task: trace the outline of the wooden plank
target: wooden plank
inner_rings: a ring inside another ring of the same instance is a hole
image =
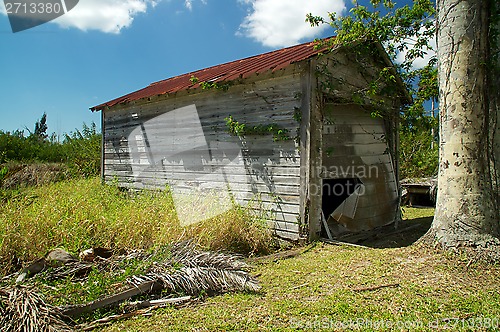
[[[323,124],[323,134],[347,134],[351,135],[360,134],[373,134],[378,135],[385,134],[384,126],[379,123],[371,123],[361,126],[358,125],[354,126],[347,125]]]
[[[274,202],[260,202],[256,204],[255,203],[254,201],[250,200],[246,199],[248,200],[238,200],[238,202],[245,206],[250,203],[250,204],[254,203],[253,207],[254,206],[259,209],[270,211],[278,211],[281,213],[291,214],[297,216],[300,214],[299,208],[299,204],[281,203],[277,204]]]
[[[384,134],[357,133],[359,134],[323,134],[323,141],[325,146],[346,144],[344,145],[359,144],[365,144],[382,143],[386,144],[386,142]]]
[[[149,160],[146,154],[136,153],[131,154],[129,153],[118,154],[105,152],[105,155],[107,159],[105,164],[108,165],[119,164],[123,164],[127,162],[132,166],[137,166],[141,167],[145,165],[149,165],[157,167],[183,167],[185,160],[188,167],[196,161],[196,163],[207,167],[218,167],[227,165],[227,167],[233,167],[230,163],[243,166],[246,164],[255,169],[278,167],[298,168],[299,164],[299,158],[297,157],[292,158],[277,156],[253,156],[235,158],[234,160],[222,159],[209,161],[207,152],[207,160],[198,155],[192,154],[162,157],[161,154],[157,160]],[[251,159],[251,164],[249,164],[247,159]]]
[[[193,173],[185,173],[181,178],[181,175],[174,174],[146,173],[146,172],[138,174],[126,169],[118,171],[106,168],[107,174],[111,173],[115,176],[119,177],[130,178],[136,180],[161,180],[165,183],[175,184],[190,183],[193,185],[202,184],[207,182],[214,181],[223,185],[246,185],[251,186],[252,184],[261,185],[267,185],[270,189],[273,186],[281,186],[295,188],[294,192],[300,187],[298,183],[300,178],[290,178],[283,182],[274,179],[264,180],[255,177],[231,176],[227,176],[215,174],[196,177]]]
[[[251,171],[252,176],[261,176],[266,175],[272,178],[281,179],[283,180],[288,179],[295,183],[297,177],[298,178],[299,168],[294,165],[289,166],[285,165],[268,165],[264,166],[264,169],[252,170],[252,168],[241,165],[226,165],[221,168],[214,166],[205,166],[206,171],[199,172],[200,175],[209,173],[220,170],[228,174],[246,174],[248,177],[248,172]],[[106,160],[105,166],[112,170],[113,165],[118,165],[118,167],[125,165],[136,168],[143,168],[147,172],[149,168],[153,172],[163,173],[164,175],[175,174],[181,174],[185,173],[192,174],[197,174],[192,171],[186,170],[184,165],[180,165],[154,166],[139,164],[135,164],[116,161]],[[212,167],[214,167],[212,171]]]
[[[299,240],[299,236],[298,232],[291,232],[284,230],[274,230],[274,234],[279,237],[290,240],[295,241]]]
[[[275,222],[272,229],[276,232],[284,232],[298,234],[299,231],[297,223],[279,222]]]
[[[265,184],[257,184],[253,186],[246,184],[241,185],[235,184],[230,184],[231,192],[237,195],[241,196],[245,194],[251,199],[257,193],[265,198],[266,201],[274,202],[275,196],[279,196],[284,201],[293,197],[296,197],[297,201],[300,196],[300,187],[290,187],[283,185],[278,185],[271,191]],[[118,178],[118,184],[126,184],[128,186],[140,189],[146,187],[152,189],[162,189],[171,184],[171,182],[159,178],[143,179],[138,179],[132,176],[126,177],[122,176]],[[212,182],[203,183],[198,186],[194,186],[191,184],[185,184],[181,183],[175,183],[175,190],[180,192],[184,191],[189,192],[203,188],[203,192],[208,192],[211,190],[216,190],[216,191],[227,188],[227,184],[223,182],[216,183]],[[117,181],[115,174],[106,174],[105,180],[113,182]]]
[[[200,168],[187,168],[183,166],[155,166],[135,164],[116,163],[112,164],[106,164],[106,169],[112,170],[117,168],[119,169],[127,167],[127,170],[134,170],[137,176],[172,179],[175,177],[182,179],[195,179],[200,178],[209,179],[213,177],[220,178],[231,179],[238,182],[248,182],[253,181],[265,183],[277,183],[295,185],[299,185],[299,177],[293,174],[293,170],[283,169],[280,170],[270,167],[261,168],[257,169],[241,167],[216,167],[204,166]],[[125,175],[129,175],[128,171]]]
[[[154,290],[159,290],[164,287],[157,281],[148,281],[136,286],[128,289],[124,291],[114,295],[107,297],[103,299],[96,300],[84,305],[78,305],[62,311],[63,315],[72,317],[76,317],[84,313],[108,306],[116,304],[137,295],[150,292]]]

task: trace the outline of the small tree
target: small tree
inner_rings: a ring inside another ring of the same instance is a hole
[[[35,131],[31,134],[40,141],[42,141],[48,138],[47,132],[48,128],[47,123],[46,125],[47,117],[45,111],[40,119],[41,120],[36,121],[34,130]]]

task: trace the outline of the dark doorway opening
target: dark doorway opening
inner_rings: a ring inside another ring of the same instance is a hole
[[[362,181],[358,178],[341,178],[339,179],[323,179],[322,188],[322,209],[324,216],[325,220],[328,220],[329,216],[350,196],[355,193],[356,189],[361,185],[362,185]],[[326,236],[327,233],[322,222],[322,236]]]
[[[322,186],[323,187],[322,194],[322,206],[323,212],[326,218],[338,208],[349,196],[353,194],[356,189],[362,184],[361,180],[358,178],[342,178],[340,179],[324,179]]]

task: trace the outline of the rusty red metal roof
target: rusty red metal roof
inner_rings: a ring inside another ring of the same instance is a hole
[[[317,42],[310,42],[238,60],[188,73],[153,83],[144,88],[107,102],[90,108],[93,111],[99,111],[109,107],[149,97],[173,93],[185,90],[198,88],[202,82],[220,83],[232,81],[240,78],[244,79],[253,75],[270,71],[274,72],[285,68],[294,63],[305,60],[325,50],[325,48],[320,49],[316,49]],[[198,80],[194,83],[193,77]]]

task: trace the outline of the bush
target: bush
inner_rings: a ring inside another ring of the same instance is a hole
[[[101,134],[97,130],[94,122],[89,127],[84,123],[81,130],[76,129],[75,132],[65,135],[63,142],[58,142],[54,134],[50,139],[43,136],[32,134],[26,137],[23,131],[16,131],[12,133],[0,131],[0,165],[9,162],[15,162],[24,164],[39,163],[65,163],[73,176],[79,176],[88,177],[96,175],[100,173]]]
[[[430,117],[426,118],[424,117],[417,123],[411,125],[403,123],[400,133],[400,165],[401,179],[408,178],[414,178],[431,177],[436,175],[438,170],[438,154],[439,146],[436,138],[431,133],[431,128],[436,126],[435,119]],[[434,129],[437,133],[437,128]]]
[[[81,131],[77,129],[76,131],[66,136],[62,146],[65,152],[67,165],[75,172],[73,173],[88,177],[100,174],[101,156],[101,142],[102,138],[101,134],[97,132],[96,125],[93,121],[89,127],[84,123]]]

